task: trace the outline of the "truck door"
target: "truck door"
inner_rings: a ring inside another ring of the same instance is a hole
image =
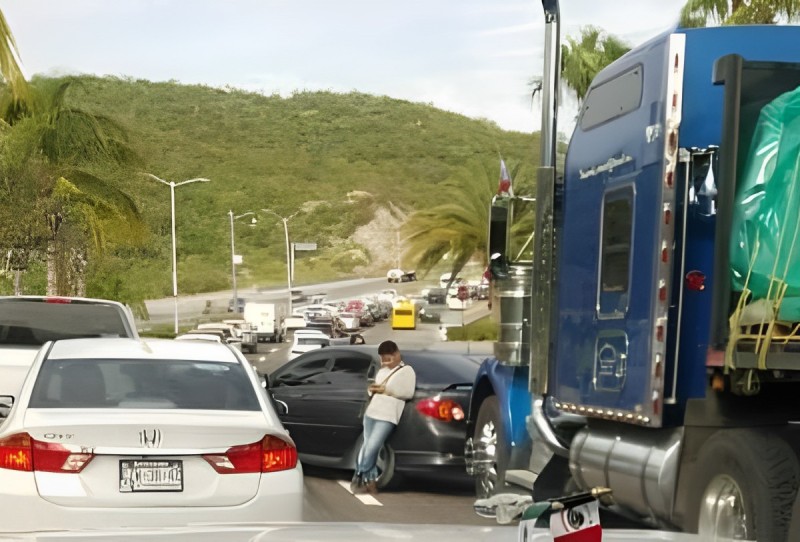
[[[672,259],[674,198],[673,178],[677,157],[677,132],[680,121],[683,36],[675,35],[660,46],[641,51],[589,90],[569,149],[565,169],[565,188],[563,208],[563,231],[560,239],[556,363],[551,379],[552,394],[561,408],[590,415],[648,425],[661,425],[669,282]]]

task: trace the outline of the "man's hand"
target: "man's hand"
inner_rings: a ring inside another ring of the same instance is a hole
[[[381,394],[385,393],[385,386],[377,384],[370,384],[368,388],[368,391],[372,393],[377,393]]]

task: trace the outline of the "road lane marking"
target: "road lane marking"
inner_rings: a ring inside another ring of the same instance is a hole
[[[339,480],[338,484],[342,487],[349,493],[366,505],[373,506],[383,506],[382,503],[370,495],[368,494],[355,494],[350,490],[350,486],[349,482]]]

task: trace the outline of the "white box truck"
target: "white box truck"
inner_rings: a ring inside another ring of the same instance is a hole
[[[258,341],[283,342],[286,335],[286,326],[284,310],[283,306],[270,303],[261,303],[249,302],[245,304],[244,313],[244,320],[251,325],[251,329],[255,331]]]

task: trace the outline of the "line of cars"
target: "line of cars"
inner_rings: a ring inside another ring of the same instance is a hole
[[[181,341],[139,338],[129,309],[112,301],[68,298],[16,297],[0,299],[0,393],[3,397],[0,426],[0,510],[15,511],[4,515],[0,529],[5,532],[138,526],[177,526],[194,522],[297,521],[302,520],[303,480],[294,442],[284,427],[252,366],[235,347],[210,340]]]
[[[365,385],[380,363],[375,346],[332,345],[302,354],[268,376],[259,375],[238,349],[204,329],[214,339],[175,340],[138,338],[129,309],[118,303],[96,299],[38,298],[0,298],[0,349],[4,350],[0,368],[0,395],[6,395],[6,408],[0,421],[0,510],[25,508],[2,523],[2,531],[181,525],[196,521],[296,521],[302,519],[302,463],[352,470],[361,437],[361,413],[367,398]],[[406,351],[403,359],[417,371],[417,394],[406,406],[400,426],[380,454],[381,487],[396,484],[401,474],[464,476],[463,444],[466,434],[464,418],[478,362],[460,355]],[[22,348],[22,336],[28,336],[23,363],[8,364],[8,352]],[[7,375],[15,371],[23,375],[13,387]],[[298,336],[314,334],[314,330],[303,330]]]

